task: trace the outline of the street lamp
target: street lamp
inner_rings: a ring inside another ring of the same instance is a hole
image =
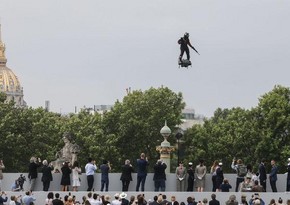
[[[182,129],[178,129],[177,133],[176,133],[175,137],[177,140],[177,144],[178,154],[177,167],[179,166],[180,156],[180,152],[179,147],[180,139],[182,138],[183,134],[183,130]]]

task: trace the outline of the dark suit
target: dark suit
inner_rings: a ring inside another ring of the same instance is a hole
[[[266,182],[267,178],[266,169],[264,163],[261,163],[259,166],[259,177],[260,183],[263,187],[266,193]]]
[[[52,202],[53,205],[64,205],[64,202],[62,200],[58,199],[54,199]]]
[[[140,158],[142,159],[137,159],[137,170],[138,168],[137,175],[137,179],[136,192],[140,191],[139,190],[140,184],[141,186],[141,191],[144,192],[145,188],[145,183],[147,175],[147,167],[149,164],[147,160]]]
[[[122,173],[120,179],[122,182],[122,190],[123,192],[128,191],[128,186],[129,188],[130,181],[132,181],[132,172],[134,172],[134,170],[132,166],[127,164],[128,165],[123,165],[122,168]]]
[[[51,181],[53,180],[52,173],[51,173],[53,169],[54,168],[46,165],[44,167],[43,165],[42,171],[43,175],[42,173],[42,177],[41,179],[43,183],[43,191],[48,191],[50,184]]]
[[[153,181],[154,179],[155,192],[159,191],[159,187],[163,193],[165,190],[165,186],[166,176],[165,171],[167,167],[167,165],[165,163],[159,162],[158,163],[154,165],[154,174]]]
[[[269,175],[271,188],[273,192],[277,192],[276,184],[277,178],[278,169],[276,165],[273,165],[271,171]]]
[[[209,200],[209,205],[220,205],[220,202],[218,200],[214,199],[210,201]]]

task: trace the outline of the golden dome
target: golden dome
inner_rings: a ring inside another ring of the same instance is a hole
[[[5,66],[1,66],[0,64],[0,91],[3,92],[21,92],[22,89],[21,88],[20,83],[17,77],[13,72],[12,70]]]
[[[1,36],[1,23],[0,25],[0,92],[4,92],[7,96],[6,102],[7,101],[14,101],[16,106],[25,107],[26,103],[23,99],[23,90],[17,77],[13,72],[11,69],[6,66],[7,60],[5,56],[5,45],[2,41]]]

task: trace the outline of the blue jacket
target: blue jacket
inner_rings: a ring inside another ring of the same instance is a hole
[[[277,177],[278,169],[276,165],[274,165],[271,170],[270,174],[269,175],[270,181],[277,181]]]
[[[137,176],[143,177],[141,176],[147,176],[147,167],[149,163],[144,159],[138,159],[137,162],[137,169],[138,167]]]

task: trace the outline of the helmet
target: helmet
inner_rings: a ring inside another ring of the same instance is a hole
[[[184,35],[185,37],[189,37],[189,33],[187,31]]]

